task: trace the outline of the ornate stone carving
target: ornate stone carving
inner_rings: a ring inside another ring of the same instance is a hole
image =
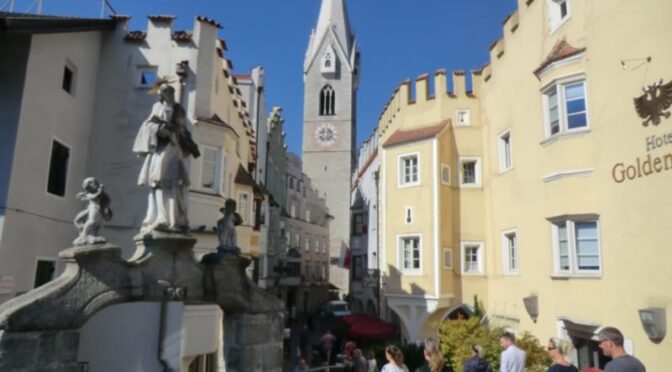
[[[108,195],[104,190],[104,186],[92,177],[84,179],[82,186],[83,190],[76,195],[77,199],[87,202],[87,208],[77,214],[74,223],[79,233],[78,237],[74,240],[73,245],[77,246],[98,244],[102,244],[106,243],[106,239],[98,234],[104,222],[111,220],[113,213],[110,207],[110,199]]]
[[[156,80],[155,86],[159,96],[158,101],[153,106],[150,114],[138,131],[132,151],[145,159],[138,180],[139,186],[146,186],[150,188],[147,212],[143,224],[142,232],[148,233],[155,230],[184,232],[188,231],[187,206],[187,198],[189,179],[187,168],[183,160],[190,155],[197,159],[200,155],[198,148],[186,126],[187,122],[185,109],[175,99],[175,89],[166,78]]]
[[[219,245],[216,250],[220,253],[227,253],[240,254],[240,249],[237,245],[237,237],[235,227],[241,224],[243,221],[242,217],[236,212],[236,202],[231,199],[227,199],[225,203],[225,208],[221,208],[220,211],[225,215],[217,222]]]

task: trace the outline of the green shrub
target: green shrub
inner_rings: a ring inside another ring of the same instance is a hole
[[[480,319],[473,317],[465,320],[448,320],[443,322],[439,329],[439,338],[441,342],[441,348],[448,365],[452,367],[456,372],[462,372],[463,363],[473,355],[471,350],[474,345],[481,345],[485,351],[485,358],[495,371],[499,369],[499,358],[501,351],[499,344],[499,338],[504,329],[497,327],[491,327],[481,324]],[[527,371],[531,372],[544,371],[550,364],[550,358],[537,339],[526,331],[518,338],[517,346],[527,353]]]

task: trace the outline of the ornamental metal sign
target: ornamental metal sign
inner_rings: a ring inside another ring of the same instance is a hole
[[[376,269],[367,269],[367,271],[363,279],[363,285],[366,287],[373,288],[377,288],[379,284],[380,274],[380,270]]]
[[[645,93],[639,97],[634,99],[635,108],[639,116],[643,119],[642,125],[646,127],[651,123],[657,125],[661,122],[661,117],[668,118],[672,115],[668,110],[672,105],[672,80],[664,85],[662,78],[659,81],[651,85],[646,86],[641,90]]]

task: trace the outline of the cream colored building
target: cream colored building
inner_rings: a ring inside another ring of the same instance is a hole
[[[658,125],[639,116],[634,100],[643,94],[642,89],[662,80],[664,85],[672,80],[672,46],[666,20],[672,9],[668,1],[519,0],[518,10],[504,20],[503,37],[490,47],[490,63],[471,73],[471,84],[465,84],[465,73],[453,72],[452,90],[447,92],[444,72],[435,75],[435,92],[428,91],[427,76],[418,77],[413,96],[410,82],[404,82],[386,105],[379,122],[381,150],[381,228],[387,305],[399,318],[405,337],[414,341],[436,332],[437,323],[477,295],[490,323],[532,333],[543,341],[552,336],[571,338],[579,351],[573,357],[580,367],[603,366],[606,360],[599,354],[595,336],[602,326],[617,326],[626,336],[626,349],[642,360],[650,370],[665,370],[664,351],[672,349],[670,336],[657,343],[650,340],[641,323],[639,310],[663,308],[668,324],[672,305],[672,292],[667,286],[672,280],[667,264],[672,258],[668,248],[672,233],[669,228],[672,178],[666,173],[672,169],[672,118],[662,116]],[[644,103],[638,112],[659,112]],[[660,88],[657,96],[672,95]]]

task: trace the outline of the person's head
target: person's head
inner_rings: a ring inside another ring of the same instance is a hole
[[[361,358],[363,355],[361,349],[358,348],[353,351],[353,356],[356,358]]]
[[[471,350],[472,352],[472,356],[477,356],[481,358],[483,358],[485,353],[483,347],[480,345],[474,345]]]
[[[431,338],[427,338],[424,342],[424,356],[429,365],[431,371],[441,371],[445,363],[440,349],[440,345],[437,339]]]
[[[623,353],[624,336],[617,328],[611,327],[605,327],[600,331],[598,336],[599,340],[599,346],[602,350],[605,355],[611,357],[615,354],[618,355]]]
[[[515,345],[515,337],[513,333],[506,331],[501,334],[500,339],[500,346],[505,350],[509,347],[513,345]]]
[[[569,353],[573,350],[573,346],[571,342],[561,339],[553,337],[549,339],[548,345],[547,347],[549,354],[553,361],[558,362],[564,360],[569,361],[568,357]]]
[[[298,360],[298,363],[299,367],[304,368],[306,367],[306,359],[304,357],[300,357]]]
[[[393,345],[390,345],[386,347],[385,351],[388,362],[392,363],[398,366],[402,365],[403,363],[403,354],[401,350],[397,347]]]
[[[175,88],[170,85],[166,82],[164,82],[159,86],[159,90],[160,100],[168,103],[171,104],[175,103]]]
[[[375,359],[375,355],[373,351],[369,351],[367,355],[367,359],[372,360],[370,359]]]

